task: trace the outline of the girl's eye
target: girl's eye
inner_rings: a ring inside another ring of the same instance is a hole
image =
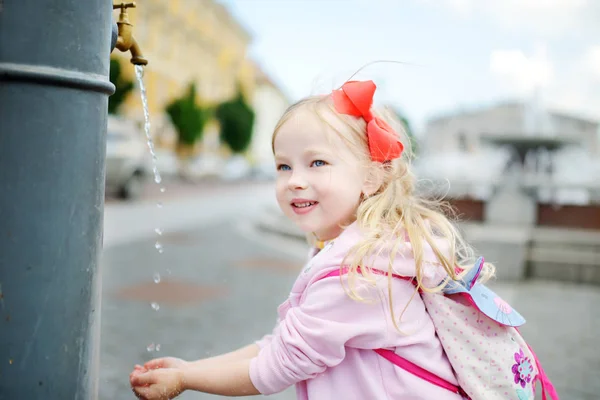
[[[312,162],[312,165],[316,167],[318,167],[325,166],[327,163],[325,161],[321,160],[316,160]]]
[[[288,166],[289,165],[284,164],[280,164],[277,166],[277,170],[280,171],[287,171],[292,169]]]

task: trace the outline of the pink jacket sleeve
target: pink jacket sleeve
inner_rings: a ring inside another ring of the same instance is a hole
[[[335,366],[345,358],[345,346],[371,349],[385,347],[388,334],[388,317],[384,301],[380,301],[380,290],[372,287],[366,295],[374,301],[368,302],[355,301],[348,296],[340,284],[339,277],[331,277],[319,281],[311,285],[302,304],[289,310],[278,326],[271,340],[250,363],[250,377],[254,385],[261,393],[266,395],[279,392],[296,383],[316,376],[327,368]]]
[[[273,329],[272,333],[264,335],[261,339],[258,340],[254,343],[260,348],[258,349],[262,349],[270,344],[275,334],[280,321],[278,320],[274,328]]]
[[[278,319],[276,324],[272,332],[272,333],[264,335],[261,339],[255,341],[255,344],[261,349],[265,347],[270,344],[281,321]],[[318,249],[314,248],[310,248],[308,252],[308,255],[307,260],[309,260],[313,258],[319,251]]]

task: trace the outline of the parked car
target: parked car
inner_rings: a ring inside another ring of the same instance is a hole
[[[106,189],[107,193],[115,194],[124,199],[135,199],[142,194],[147,177],[151,171],[150,164],[151,160],[144,133],[133,121],[109,115],[108,122],[106,154]]]

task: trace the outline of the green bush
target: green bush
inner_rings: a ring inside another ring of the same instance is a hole
[[[240,90],[238,90],[238,95],[233,99],[220,104],[216,109],[215,115],[220,125],[220,140],[224,143],[235,153],[241,153],[245,151],[251,143],[255,114],[251,107],[247,104]]]
[[[185,145],[192,146],[202,137],[205,127],[210,117],[210,111],[199,106],[196,102],[196,88],[194,83],[191,83],[186,92],[179,98],[174,100],[167,106],[166,111],[176,129],[178,136],[178,142]]]
[[[410,141],[411,147],[411,152],[413,156],[416,156],[419,148],[418,140],[417,139],[408,120],[400,111],[396,110],[396,115],[399,120],[402,124],[407,135]]]
[[[109,97],[108,104],[108,112],[111,114],[117,114],[121,105],[123,104],[128,95],[132,90],[134,86],[133,81],[127,80],[122,77],[121,68],[121,63],[117,59],[111,58],[110,63],[110,70],[109,79],[115,86],[115,93]]]

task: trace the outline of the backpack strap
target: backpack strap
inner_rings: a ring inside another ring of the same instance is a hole
[[[402,357],[390,350],[384,349],[375,349],[374,351],[381,356],[404,370],[424,380],[437,386],[460,395],[468,399],[468,396],[461,387],[455,385],[424,369]]]
[[[337,276],[343,275],[349,273],[349,267],[342,267],[344,268],[334,270],[325,275],[322,276],[315,280],[315,282],[328,277]],[[403,276],[396,274],[392,273],[392,277],[398,279],[406,280],[407,281],[414,282],[415,278],[413,277]],[[375,274],[378,275],[388,276],[388,273],[377,269],[371,269],[370,271]],[[356,268],[358,272],[362,272],[360,266]]]
[[[392,351],[387,349],[374,349],[375,352],[387,360],[406,371],[424,380],[437,386],[458,394],[467,399],[469,398],[462,388],[451,383],[409,361]],[[328,277],[338,276],[348,273],[349,269],[347,266],[343,268],[334,270],[316,279],[315,282]],[[410,277],[392,274],[393,278],[414,282],[414,277]],[[377,269],[371,269],[371,272],[378,275],[388,276],[388,273]],[[357,267],[357,271],[360,271],[360,267]]]
[[[549,395],[551,400],[559,400],[559,396],[550,380],[543,369],[540,362],[535,353],[529,344],[527,345],[534,358],[539,375],[535,378],[540,381],[542,389],[542,400],[547,400],[547,395]]]

